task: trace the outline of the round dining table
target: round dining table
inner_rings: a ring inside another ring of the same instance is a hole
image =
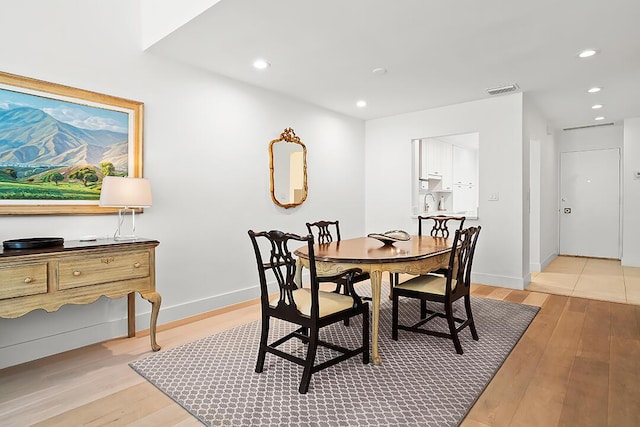
[[[373,311],[372,318],[372,358],[374,365],[381,365],[382,361],[378,347],[379,323],[381,299],[382,277],[382,272],[399,273],[407,273],[413,275],[421,275],[448,266],[453,243],[453,237],[449,238],[413,235],[406,241],[399,241],[386,244],[372,237],[362,237],[342,240],[324,244],[314,244],[314,252],[317,276],[331,276],[352,268],[359,268],[370,275]],[[298,263],[307,268],[309,267],[308,247],[304,246],[293,252],[298,258]],[[302,283],[302,268],[298,268],[298,283]]]

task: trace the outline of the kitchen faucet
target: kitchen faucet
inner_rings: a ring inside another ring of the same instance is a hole
[[[428,197],[430,196],[432,197],[434,206],[436,205],[436,201],[434,196],[433,194],[429,192],[430,193],[426,193],[424,199],[424,211],[426,212],[430,212],[430,206],[428,203]]]

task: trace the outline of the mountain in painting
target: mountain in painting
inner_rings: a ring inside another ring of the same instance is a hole
[[[7,110],[0,110],[0,165],[37,165],[59,166],[85,164],[97,165],[104,161],[111,161],[117,169],[127,169],[127,147],[128,139],[126,134],[102,130],[91,130],[79,128],[57,120],[45,112],[38,109],[26,107],[20,107]]]

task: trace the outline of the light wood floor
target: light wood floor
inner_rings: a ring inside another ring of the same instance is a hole
[[[517,291],[479,285],[472,287],[475,296],[543,306],[537,316],[463,422],[462,426],[639,426],[640,419],[640,306],[622,304],[526,291]],[[148,335],[113,340],[9,368],[0,371],[0,426],[103,426],[198,426],[200,422],[128,367],[128,363],[150,354]],[[189,342],[258,318],[258,304],[254,302],[186,322],[161,328],[157,340],[165,349]]]
[[[587,258],[583,257],[559,256],[541,273],[532,273],[532,282],[528,285],[527,290],[563,295],[640,305],[640,267],[622,267],[619,260]]]

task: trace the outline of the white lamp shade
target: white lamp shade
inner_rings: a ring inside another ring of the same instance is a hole
[[[152,206],[152,198],[149,180],[145,178],[135,178],[107,176],[103,178],[99,205],[111,207],[148,207]]]

